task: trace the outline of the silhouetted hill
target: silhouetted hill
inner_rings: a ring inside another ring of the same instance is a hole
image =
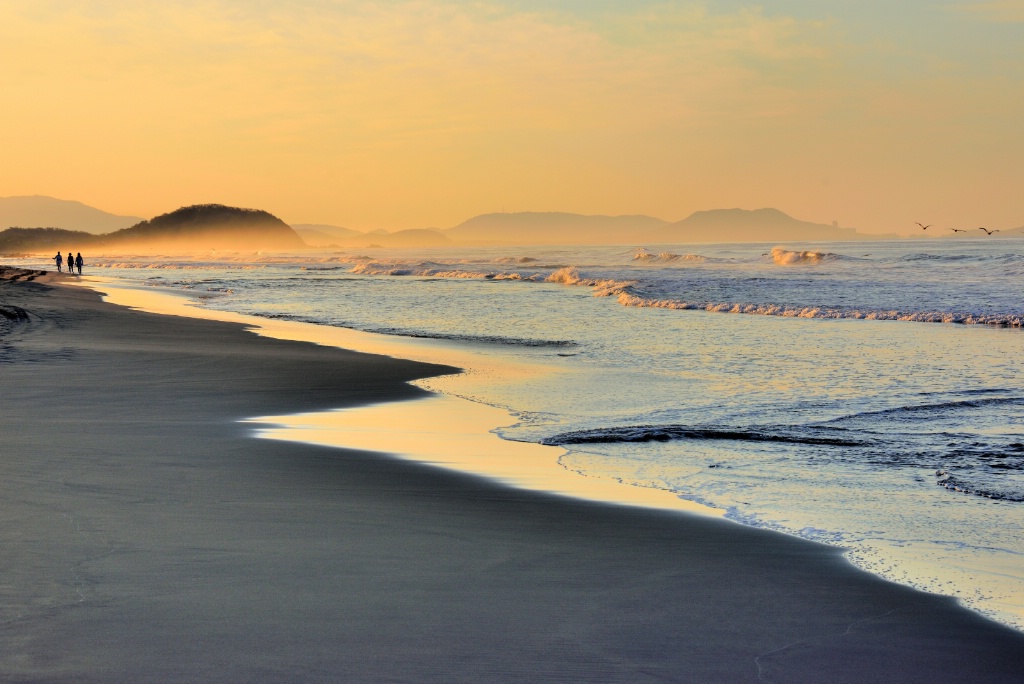
[[[97,240],[97,236],[86,232],[69,230],[57,228],[25,228],[13,227],[0,232],[0,254],[9,255],[45,251],[80,251],[93,245]]]
[[[58,199],[45,196],[22,196],[0,197],[0,229],[15,226],[35,227],[40,226],[53,226],[92,233],[103,233],[131,226],[142,220],[140,217],[120,216],[105,212],[76,201]]]
[[[664,220],[646,216],[593,216],[556,212],[519,212],[486,214],[475,217],[444,231],[445,235],[460,244],[486,245],[573,244],[623,244],[636,242],[637,238],[667,224]]]
[[[725,209],[696,212],[684,220],[661,227],[644,235],[642,241],[653,243],[761,242],[790,241],[833,241],[879,239],[887,236],[859,234],[855,230],[831,225],[800,221],[772,207],[757,210]]]
[[[300,249],[306,246],[297,233],[280,219],[265,211],[230,207],[218,204],[206,204],[184,207],[104,236],[105,247],[142,247],[168,249],[217,249],[241,251],[264,250]]]

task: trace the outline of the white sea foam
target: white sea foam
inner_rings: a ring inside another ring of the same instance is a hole
[[[771,251],[772,261],[778,265],[792,265],[815,264],[832,261],[839,259],[841,256],[833,253],[809,251],[788,250],[781,247],[774,247]]]
[[[708,257],[702,255],[689,253],[687,254],[679,254],[668,252],[662,252],[655,254],[647,251],[642,248],[637,250],[632,260],[647,264],[674,263],[707,263]]]
[[[559,269],[546,278],[547,282],[571,286],[582,286],[594,288],[593,296],[600,297],[614,296],[626,293],[627,289],[635,283],[635,281],[622,281],[611,279],[589,278],[580,275],[578,268],[570,266]]]
[[[411,276],[457,279],[474,279],[536,281],[543,280],[544,274],[494,271],[463,270],[444,265],[430,263],[413,265],[409,264],[404,265],[392,263],[365,262],[358,264],[351,269],[352,274],[366,275]]]
[[[259,263],[235,264],[226,265],[225,263],[180,263],[158,262],[147,263],[137,262],[98,262],[89,262],[88,268],[124,269],[139,270],[171,270],[194,271],[218,271],[228,267],[235,269],[252,270],[265,268],[266,264]]]
[[[525,264],[534,263],[538,261],[536,258],[528,257],[501,257],[494,259],[494,263],[507,264]]]
[[[795,318],[882,320],[975,325],[988,325],[1019,328],[1024,326],[1024,316],[1017,314],[987,314],[962,312],[879,310],[847,309],[811,306],[792,306],[781,304],[750,304],[726,302],[692,302],[680,300],[645,298],[626,291],[618,295],[617,301],[623,306],[680,310],[701,310],[710,312],[746,314]]]

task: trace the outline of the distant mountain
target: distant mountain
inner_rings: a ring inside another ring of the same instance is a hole
[[[344,238],[311,228],[301,228],[293,226],[294,230],[307,245],[313,247],[337,247]]]
[[[556,212],[487,213],[473,218],[442,232],[455,243],[471,245],[614,244],[634,243],[640,235],[647,234],[666,225],[666,221],[648,216],[617,216],[585,215]]]
[[[858,234],[855,230],[831,225],[800,221],[772,207],[757,210],[725,209],[696,212],[685,219],[659,228],[644,235],[642,241],[650,243],[766,242],[793,241],[839,241],[879,239],[887,236]]]
[[[47,251],[52,248],[79,250],[102,250],[106,252],[130,251],[135,252],[159,251],[180,252],[215,249],[227,251],[272,251],[304,249],[308,248],[295,231],[281,220],[264,211],[208,204],[185,207],[112,233],[101,235],[47,228],[13,228],[0,232],[0,253],[17,253]]]
[[[402,248],[435,247],[451,245],[452,241],[437,229],[410,229],[391,232],[381,229],[365,232],[324,224],[293,224],[293,228],[308,245],[314,247],[354,248],[377,247]]]
[[[340,239],[361,235],[361,232],[347,228],[325,224],[292,224],[292,227],[309,246],[330,246],[340,244]]]
[[[105,212],[76,201],[64,200],[43,196],[22,196],[0,197],[0,229],[11,227],[55,227],[92,233],[103,233],[131,226],[142,220],[140,217],[120,216]]]
[[[451,246],[453,242],[442,232],[435,229],[407,229],[391,233],[383,232],[375,232],[358,235],[343,239],[338,242],[340,246],[351,248],[382,247],[395,248],[414,248]]]

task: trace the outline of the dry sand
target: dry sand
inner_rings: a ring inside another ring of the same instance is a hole
[[[486,480],[379,455],[253,438],[244,418],[423,396],[406,381],[450,369],[253,335],[235,324],[141,313],[106,303],[86,289],[61,287],[55,274],[12,282],[10,269],[0,275],[0,681],[112,681],[579,682],[914,682],[1013,681],[1024,671],[1024,636],[962,609],[953,601],[894,585],[855,569],[835,549],[706,517],[578,501],[503,487]]]

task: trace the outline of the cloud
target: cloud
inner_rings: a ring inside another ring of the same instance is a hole
[[[334,116],[367,132],[485,127],[496,121],[519,127],[561,127],[619,117],[626,102],[651,112],[666,106],[677,113],[719,110],[721,96],[757,92],[759,79],[780,80],[790,66],[826,56],[813,26],[788,19],[770,19],[753,10],[715,16],[698,4],[667,4],[601,24],[550,13],[506,11],[498,4],[412,1],[385,3],[349,0],[270,4],[217,1],[127,4],[100,0],[82,0],[61,5],[15,2],[25,12],[6,10],[6,61],[31,55],[29,68],[19,70],[25,91],[50,81],[57,90],[85,82],[123,101],[114,91],[126,86],[163,106],[184,110],[189,119],[286,115],[313,122]]]
[[[444,225],[495,207],[653,213],[673,217],[710,204],[776,203],[789,186],[797,197],[827,158],[839,160],[860,178],[926,178],[908,160],[965,140],[961,155],[1010,155],[1020,147],[1018,85],[1016,53],[1004,46],[1009,66],[954,61],[938,41],[895,48],[870,40],[851,45],[853,33],[838,20],[805,20],[751,7],[717,12],[712,2],[616,3],[571,13],[533,2],[526,11],[495,2],[443,0],[192,0],[126,3],[120,0],[6,0],[0,4],[0,145],[5,157],[0,182],[8,194],[56,194],[99,202],[95,197],[133,197],[133,204],[106,203],[122,213],[155,214],[177,203],[212,200],[262,206],[312,220],[388,226]],[[1001,138],[998,147],[978,138],[983,134]],[[942,159],[942,168],[963,168],[952,159]],[[997,32],[979,24],[977,33]]]

